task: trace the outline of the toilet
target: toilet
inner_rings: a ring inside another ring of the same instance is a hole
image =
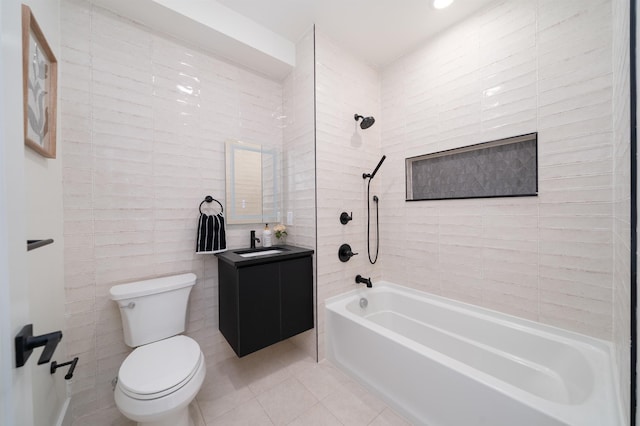
[[[188,407],[200,389],[206,373],[204,357],[196,340],[180,334],[185,331],[188,300],[190,292],[196,281],[196,275],[192,273],[183,274],[117,285],[110,289],[110,296],[119,306],[123,324],[124,340],[127,345],[135,348],[126,358],[119,369],[116,387],[114,393],[116,405],[122,414],[143,426],[191,426],[194,422],[190,419]]]

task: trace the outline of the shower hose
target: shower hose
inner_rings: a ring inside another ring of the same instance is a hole
[[[367,187],[367,247],[369,262],[374,265],[377,261],[379,249],[379,223],[378,202],[379,200],[377,196],[373,197],[376,207],[376,244],[375,255],[372,260],[370,245],[370,224],[371,220],[370,199],[370,187],[371,179],[369,179]]]

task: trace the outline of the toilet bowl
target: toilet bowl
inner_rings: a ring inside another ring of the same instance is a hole
[[[161,341],[148,344],[135,349],[125,360],[120,368],[115,393],[115,401],[118,408],[126,417],[143,425],[164,426],[189,426],[188,406],[200,389],[205,377],[206,369],[203,355],[197,343],[191,338],[184,336],[176,336]]]
[[[110,290],[111,298],[118,303],[122,315],[125,344],[136,348],[129,354],[120,367],[114,395],[116,405],[122,414],[144,426],[192,426],[188,407],[202,386],[206,372],[205,360],[198,343],[192,338],[178,334],[185,329],[188,295],[196,279],[195,274],[184,274],[177,276],[160,278],[115,286]]]

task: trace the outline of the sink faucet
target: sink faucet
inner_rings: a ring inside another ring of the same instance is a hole
[[[250,233],[250,248],[256,248],[256,244],[255,246],[256,240],[259,244],[260,243],[260,239],[255,236],[255,230],[251,230]]]
[[[369,288],[372,288],[372,283],[370,278],[365,278],[360,275],[357,275],[355,278],[355,282],[358,283],[367,284],[365,285]]]

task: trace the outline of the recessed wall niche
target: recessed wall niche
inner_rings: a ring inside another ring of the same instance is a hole
[[[405,159],[406,175],[406,201],[522,196],[536,196],[538,190],[537,167],[537,133],[522,135],[414,157]]]

